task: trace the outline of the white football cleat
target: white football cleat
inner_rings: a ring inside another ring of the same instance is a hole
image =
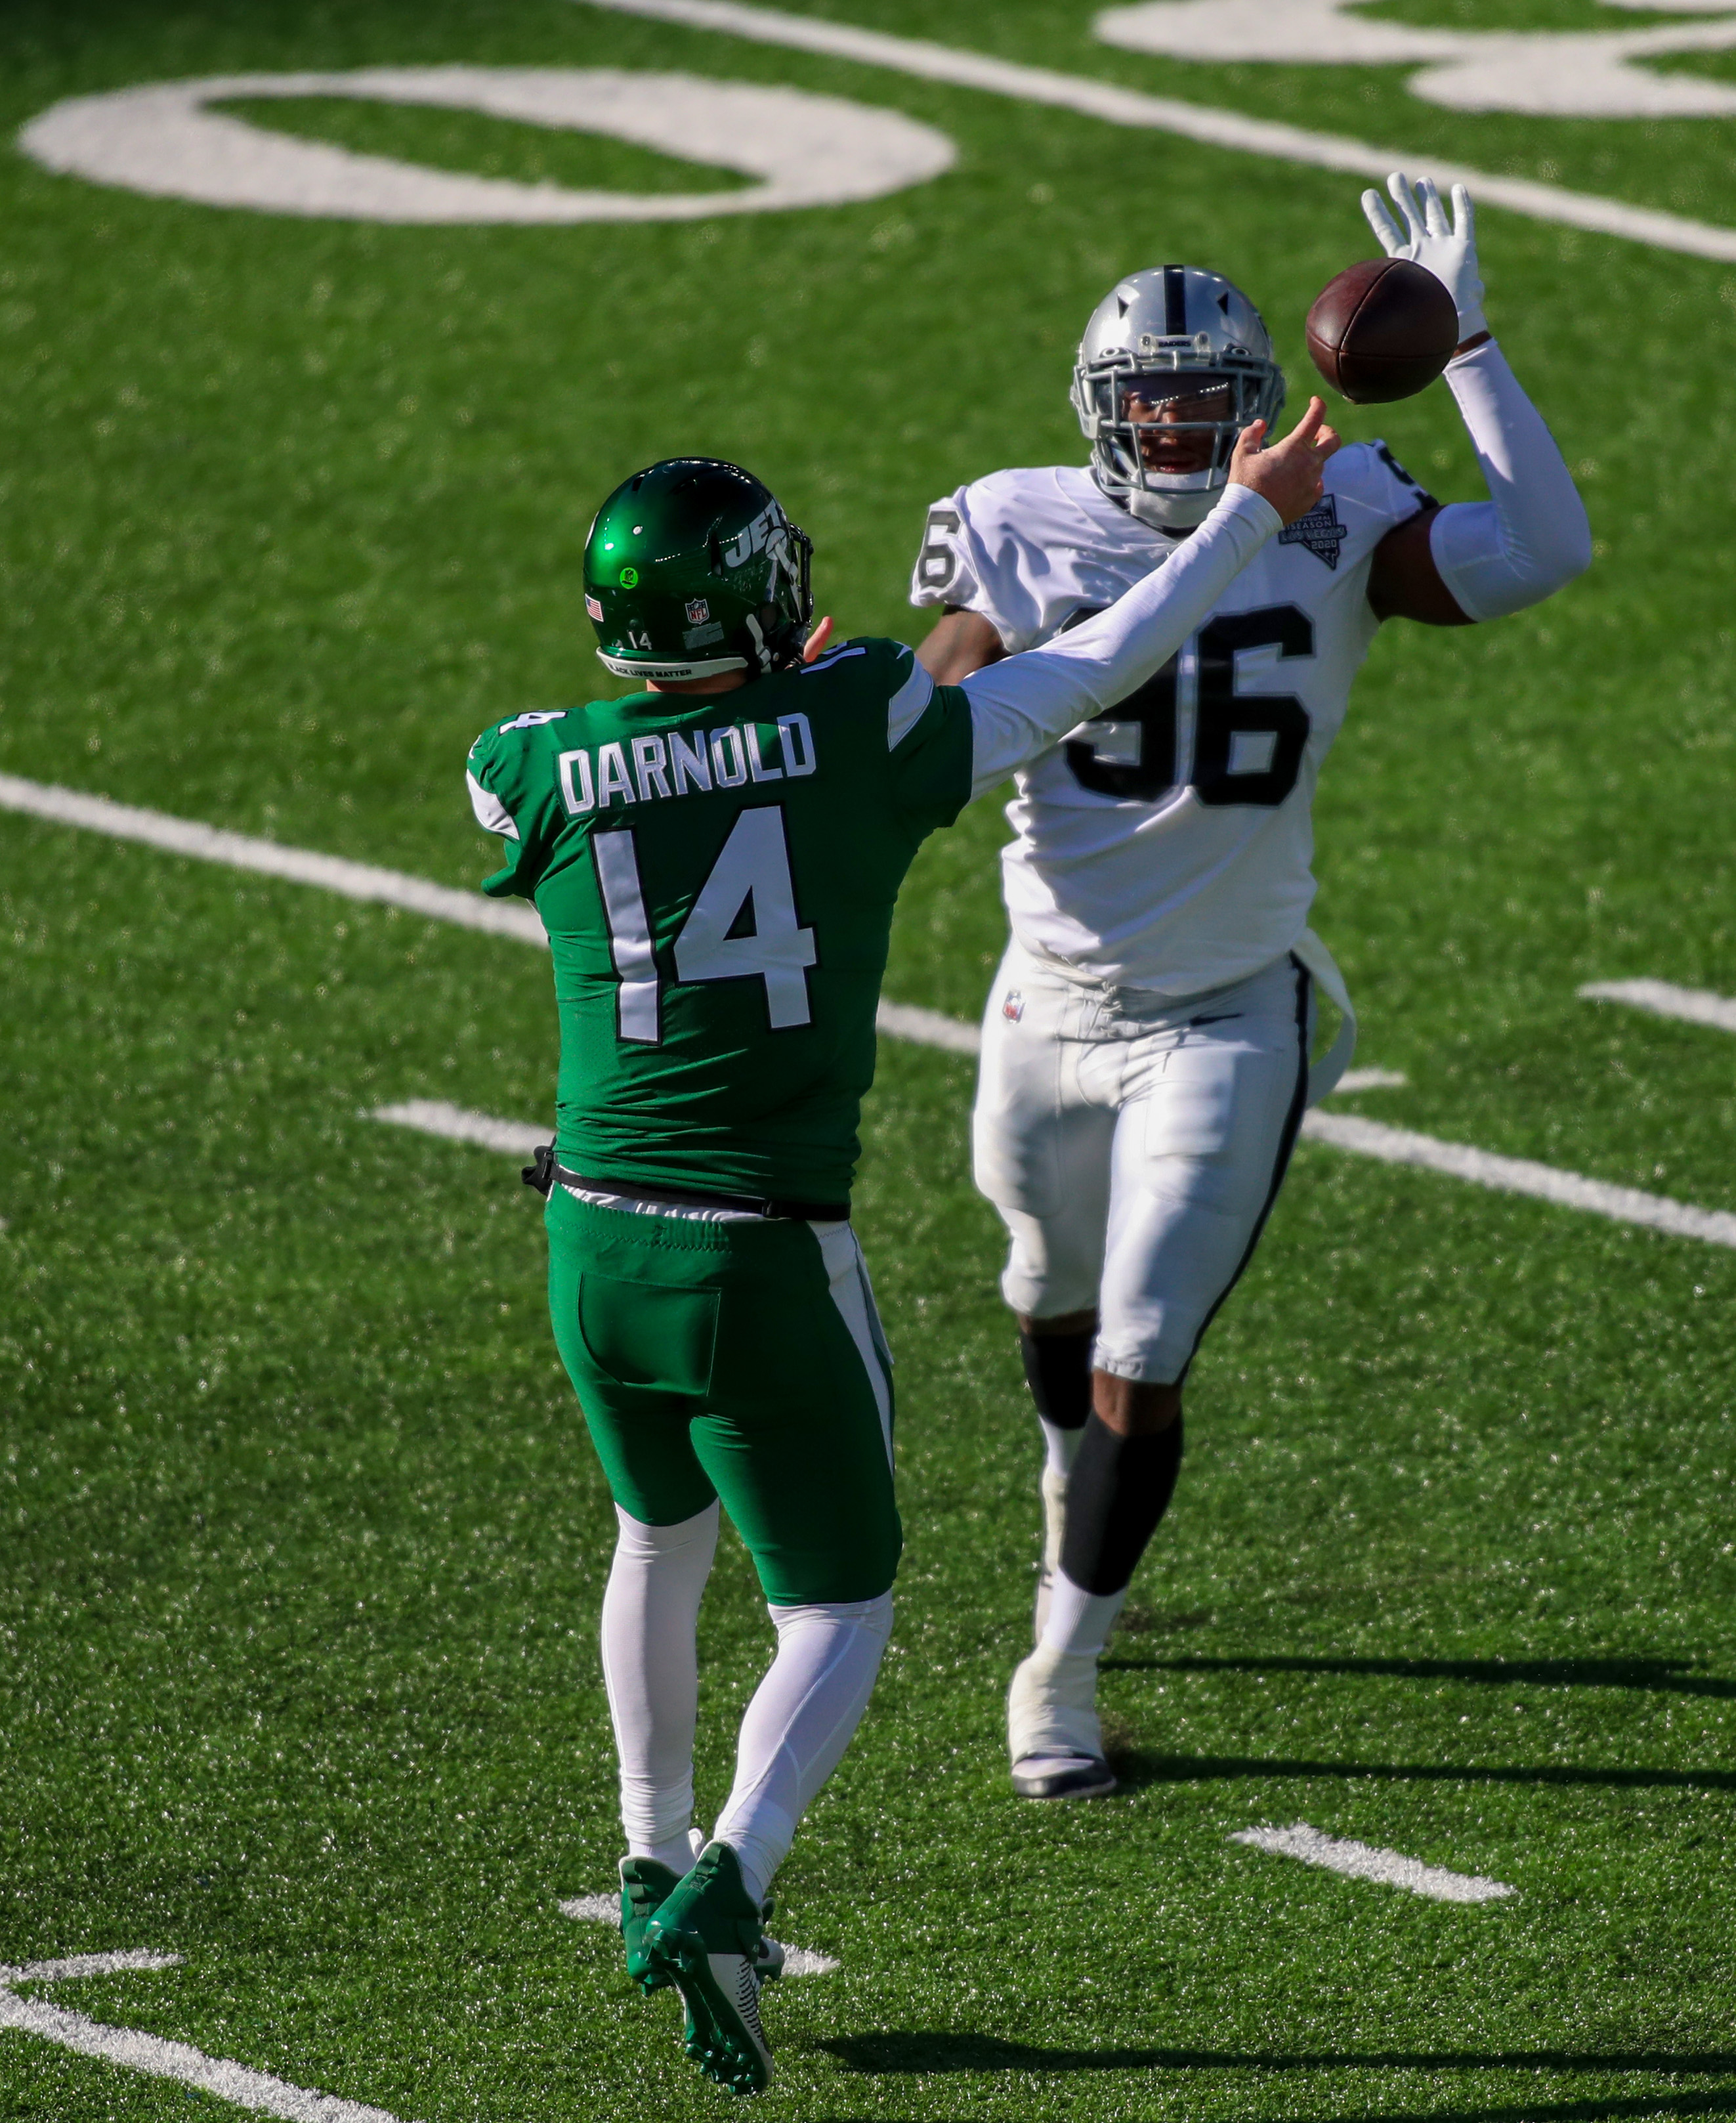
[[[1059,1570],[1065,1526],[1065,1506],[1068,1478],[1066,1472],[1046,1465],[1041,1479],[1041,1490],[1045,1525],[1044,1546],[1036,1598],[1033,1643],[1040,1646],[1044,1633],[1055,1572]]]
[[[1100,1721],[1094,1704],[1098,1660],[1094,1653],[1062,1652],[1040,1645],[1015,1671],[1008,1696],[1008,1732],[1013,1787],[1018,1796],[1041,1799],[1097,1797],[1114,1790],[1117,1782],[1104,1756]]]

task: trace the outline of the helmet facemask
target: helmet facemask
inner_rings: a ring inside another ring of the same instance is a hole
[[[1272,422],[1284,401],[1284,382],[1259,313],[1231,283],[1197,269],[1169,266],[1131,275],[1101,302],[1089,321],[1074,368],[1070,397],[1092,448],[1092,469],[1099,489],[1153,527],[1182,532],[1203,522],[1225,485],[1238,436],[1256,419]]]

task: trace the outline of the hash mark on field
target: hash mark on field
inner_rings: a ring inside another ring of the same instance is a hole
[[[1329,1835],[1300,1821],[1287,1828],[1259,1827],[1233,1833],[1228,1839],[1280,1854],[1347,1877],[1390,1885],[1428,1899],[1460,1903],[1481,1903],[1513,1896],[1517,1891],[1509,1885],[1483,1876],[1468,1875],[1428,1864],[1392,1850]]]
[[[1736,1033],[1736,1001],[1710,991],[1687,988],[1659,980],[1640,979],[1584,984],[1576,991],[1582,999],[1619,1001],[1660,1016],[1709,1026]]]
[[[288,2123],[399,2123],[388,2111],[297,2087],[233,2061],[209,2056],[188,2045],[129,2029],[107,2026],[69,2009],[17,1996],[12,1986],[24,1982],[52,1982],[135,1971],[159,1971],[179,1966],[181,1956],[135,1951],[77,1956],[0,1969],[0,2027],[35,2035],[80,2054],[93,2056],[145,2074],[177,2081],[249,2110],[285,2119]]]
[[[577,1897],[558,1903],[560,1914],[577,1921],[601,1924],[618,1929],[620,1923],[620,1899],[618,1895],[601,1894]],[[785,1945],[783,1972],[785,1976],[798,1977],[823,1975],[836,1971],[841,1964],[836,1959],[819,1952]]]
[[[1357,1092],[1389,1088],[1408,1088],[1409,1079],[1405,1073],[1374,1067],[1346,1069],[1333,1087],[1333,1094]]]

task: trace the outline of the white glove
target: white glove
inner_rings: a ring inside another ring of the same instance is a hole
[[[1450,225],[1434,181],[1425,177],[1414,188],[1403,172],[1395,172],[1388,178],[1388,189],[1405,219],[1401,229],[1376,190],[1364,192],[1361,203],[1372,229],[1387,255],[1415,261],[1435,274],[1452,293],[1458,312],[1460,344],[1488,329],[1482,309],[1483,287],[1478,269],[1472,203],[1465,185],[1456,182],[1450,190],[1454,216]]]

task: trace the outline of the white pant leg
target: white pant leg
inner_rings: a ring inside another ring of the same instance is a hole
[[[889,1592],[869,1601],[769,1607],[779,1635],[776,1657],[747,1708],[741,1729],[734,1784],[713,1835],[735,1850],[749,1891],[756,1900],[761,1899],[788,1851],[804,1811],[839,1764],[866,1709],[890,1631],[894,1604]]]
[[[659,1856],[681,1842],[692,1821],[693,1758],[697,1704],[696,1625],[700,1604],[714,1555],[720,1519],[715,1501],[696,1516],[672,1525],[656,1526],[637,1521],[617,1507],[618,1541],[602,1605],[601,1644],[604,1673],[620,1763],[622,1819],[632,1855]]]
[[[1007,1305],[1020,1314],[1049,1318],[1096,1309],[1102,1269],[1116,1116],[1113,1100],[1088,1098],[1080,1081],[1081,1033],[1089,1005],[1078,988],[1032,958],[1014,941],[995,977],[985,1014],[973,1127],[975,1183],[995,1207],[1008,1230],[1012,1245],[1000,1287]]]
[[[1130,1056],[1116,1132],[1095,1366],[1132,1380],[1169,1384],[1182,1379],[1207,1325],[1249,1258],[1284,1174],[1305,1100],[1313,987],[1306,970],[1287,958],[1232,987],[1197,999],[1156,1022]]]

